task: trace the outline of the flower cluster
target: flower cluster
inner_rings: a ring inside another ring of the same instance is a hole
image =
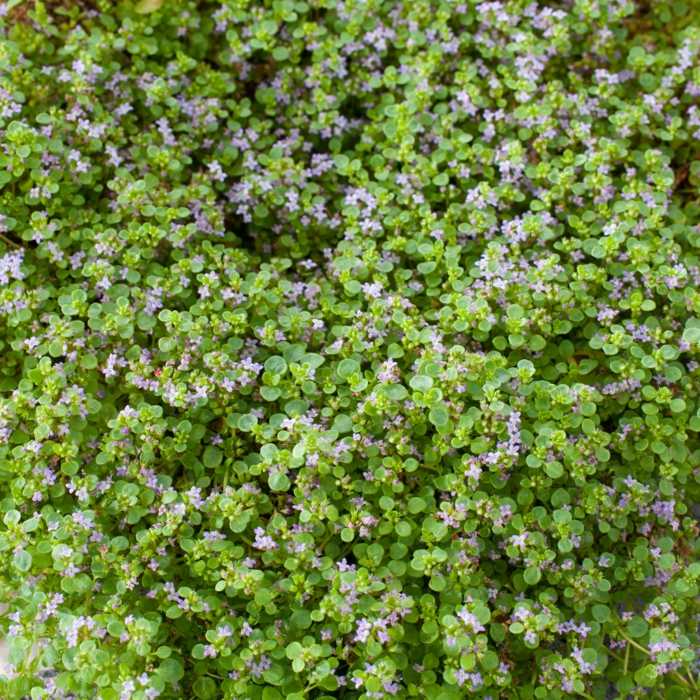
[[[693,2],[657,0],[82,0],[8,0],[0,5],[0,562],[0,629],[11,651],[0,681],[2,699],[381,700],[699,698],[700,540],[692,505],[700,499],[700,11]]]

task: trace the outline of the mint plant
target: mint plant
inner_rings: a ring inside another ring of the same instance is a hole
[[[383,700],[699,699],[700,544],[693,507],[700,499],[700,12],[692,2],[612,0],[536,3],[531,0],[146,0],[10,1],[0,5],[0,562],[0,628],[10,648],[0,698],[17,699]]]

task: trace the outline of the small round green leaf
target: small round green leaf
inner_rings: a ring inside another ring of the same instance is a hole
[[[202,459],[204,466],[208,468],[215,468],[221,463],[223,456],[222,452],[214,446],[210,446],[205,449]]]
[[[279,471],[272,474],[269,478],[269,484],[270,488],[274,491],[287,491],[291,485],[291,481],[283,471]]]
[[[345,359],[340,362],[338,369],[338,375],[343,378],[349,377],[359,372],[360,368],[359,363],[354,360],[350,359]]]
[[[182,664],[174,658],[166,658],[160,665],[156,671],[161,678],[168,683],[173,683],[181,680],[184,675],[184,670]]]
[[[255,415],[251,414],[244,414],[239,418],[238,423],[238,428],[242,431],[246,432],[250,432],[258,423],[258,419]]]

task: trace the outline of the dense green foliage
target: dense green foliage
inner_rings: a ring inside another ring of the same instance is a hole
[[[49,3],[11,1],[0,7],[0,602],[9,604],[0,624],[11,650],[0,697],[241,700],[506,699],[698,698],[699,532],[690,508],[700,497],[700,258],[700,110],[700,16],[690,3],[588,0],[538,5],[528,0],[258,0]],[[62,673],[42,681],[42,666]]]

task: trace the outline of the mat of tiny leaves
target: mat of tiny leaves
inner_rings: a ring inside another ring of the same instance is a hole
[[[700,202],[700,10],[694,2],[576,0],[572,2],[425,0],[48,1],[0,3],[0,601],[10,663],[0,676],[0,698],[17,699],[381,700],[699,698],[700,543],[692,506],[700,497]]]

